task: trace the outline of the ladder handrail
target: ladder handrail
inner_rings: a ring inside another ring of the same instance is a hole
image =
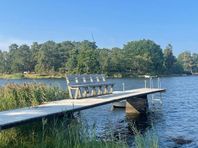
[[[156,76],[153,76],[145,75],[145,77],[144,84],[146,89],[147,87],[147,83],[148,85],[147,80],[149,81],[149,88],[154,88],[154,80],[156,77],[157,81],[157,88],[161,88],[161,81],[160,77]]]

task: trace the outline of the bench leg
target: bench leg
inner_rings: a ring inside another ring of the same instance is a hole
[[[102,87],[100,85],[98,88],[98,95],[101,95],[102,93]]]
[[[96,94],[96,88],[94,87],[92,87],[92,95],[95,96]]]
[[[75,92],[75,99],[79,98],[78,97],[78,89],[76,89]]]
[[[113,85],[111,85],[110,88],[110,93],[113,93]]]
[[[68,87],[69,96],[72,100],[73,98],[72,92],[70,87],[68,85]]]
[[[78,95],[80,99],[82,97],[82,93],[80,88],[77,90],[79,90],[79,94]]]
[[[80,88],[77,88],[75,94],[75,99],[83,97],[82,96]]]
[[[86,97],[87,97],[89,92],[88,87],[85,87],[84,90],[83,96]]]
[[[108,92],[108,86],[106,84],[104,87],[104,94],[107,94]]]

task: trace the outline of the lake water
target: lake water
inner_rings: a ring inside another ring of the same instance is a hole
[[[190,147],[194,148],[198,147],[198,76],[188,76],[186,77],[167,77],[161,78],[162,87],[167,89],[166,93],[162,94],[162,98],[163,102],[162,106],[158,106],[157,110],[150,102],[150,113],[146,116],[141,116],[135,120],[133,118],[126,116],[124,109],[111,110],[112,105],[111,104],[98,107],[82,111],[77,116],[83,120],[89,126],[95,125],[97,132],[98,137],[103,138],[107,138],[109,130],[113,131],[115,136],[123,135],[127,135],[126,139],[130,146],[132,146],[133,140],[132,132],[129,127],[133,122],[136,122],[136,126],[142,131],[149,131],[153,127],[159,138],[160,143],[160,147]],[[60,87],[66,90],[66,83],[64,79],[40,79],[34,80],[30,79],[12,80],[6,80],[0,79],[0,85],[2,86],[8,83],[13,83],[36,82],[45,83],[49,85],[55,85]],[[137,88],[144,87],[144,79],[126,79],[111,79],[111,81],[115,83],[115,90],[122,90],[122,83],[126,84],[125,85],[125,89],[132,89]],[[183,137],[184,139],[193,140],[192,143],[183,145],[177,145],[172,139],[178,137]],[[160,96],[152,96],[155,98]],[[149,99],[151,100],[151,95]]]

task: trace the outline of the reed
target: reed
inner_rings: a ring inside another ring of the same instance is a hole
[[[114,138],[113,134],[109,134],[108,139],[104,140],[99,139],[96,135],[95,128],[91,129],[75,121],[67,118],[61,119],[60,118],[51,120],[44,119],[30,124],[21,126],[0,132],[0,147],[28,148],[91,148],[121,148],[128,147],[126,143],[121,140]],[[22,84],[8,84],[0,88],[0,111],[5,110],[37,105],[50,101],[58,100],[63,99],[68,97],[68,94],[64,91],[57,87],[49,86],[44,84],[30,83],[26,83]],[[135,147],[138,148],[158,148],[158,139],[154,131],[148,132],[141,134],[137,129],[132,126],[133,131],[135,135],[134,137]]]
[[[4,110],[13,109],[30,106],[33,106],[41,104],[45,102],[50,101],[58,100],[67,98],[68,96],[66,92],[57,87],[52,86],[48,86],[44,84],[30,83],[26,83],[22,84],[8,84],[0,88],[0,111]]]
[[[3,79],[21,79],[25,78],[36,79],[46,78],[50,79],[48,78],[54,78],[52,79],[57,78],[65,78],[65,75],[61,73],[56,73],[40,74],[33,74],[29,73],[31,74],[16,73],[8,74],[4,74],[0,73],[0,78]]]
[[[60,119],[56,120],[51,120],[49,121],[45,119],[41,122],[33,123],[30,125],[23,126],[5,131],[1,132],[0,135],[0,143],[1,147],[31,148],[120,148],[120,147],[124,148],[128,146],[123,142],[119,141],[114,141],[113,137],[105,141],[106,140],[101,140],[95,136],[97,135],[95,134],[90,134],[91,131],[91,133],[95,133],[95,129],[89,129],[89,133],[87,127],[74,120],[70,121],[66,119],[60,121]]]
[[[135,128],[133,124],[132,128],[134,135],[134,139],[135,147],[138,148],[159,148],[159,146],[158,137],[154,129],[155,128],[152,128],[148,131],[144,132],[146,133],[142,133]]]
[[[104,141],[97,138],[95,134],[91,134],[88,132],[88,128],[79,123],[67,118],[60,118],[58,119],[53,119],[49,120],[45,119],[32,123],[31,123],[3,131],[0,132],[0,147],[8,147],[21,148],[79,148],[111,148],[126,147],[125,143],[119,142],[115,142],[113,139]],[[67,98],[68,94],[64,91],[57,87],[49,86],[42,84],[30,83],[32,84],[23,83],[25,84],[8,84],[0,88],[0,111],[5,110],[18,108],[22,107],[38,105],[48,101],[61,100],[59,99]],[[95,133],[94,130],[91,129],[91,133]]]
[[[25,77],[24,74],[20,73],[16,73],[12,74],[0,74],[0,78],[3,79],[21,79]]]

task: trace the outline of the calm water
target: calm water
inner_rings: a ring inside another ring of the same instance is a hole
[[[97,133],[100,138],[104,138],[108,137],[109,131],[114,131],[114,136],[123,135],[127,135],[126,138],[130,146],[132,146],[133,140],[129,126],[135,121],[138,128],[143,131],[149,131],[152,125],[159,137],[160,147],[198,147],[198,92],[197,88],[198,84],[198,76],[189,76],[187,77],[171,77],[161,78],[162,83],[162,87],[167,89],[167,92],[162,95],[163,104],[157,108],[157,109],[150,104],[151,107],[149,116],[142,116],[135,120],[125,115],[124,109],[117,109],[113,111],[111,109],[111,104],[93,108],[81,112],[78,116],[80,118],[89,126],[96,125]],[[1,86],[11,82],[18,83],[31,82],[35,82],[46,83],[50,85],[55,85],[60,87],[66,90],[66,84],[64,79],[41,79],[33,80],[29,79],[15,80],[4,80],[0,79],[0,84]],[[115,90],[122,90],[122,83],[125,83],[125,89],[132,89],[137,88],[144,87],[144,79],[111,79],[115,84]],[[185,139],[189,139],[194,141],[190,144],[182,145],[177,145],[170,139],[178,137],[182,137]],[[153,96],[155,98],[159,96]],[[149,101],[151,102],[151,96]]]

